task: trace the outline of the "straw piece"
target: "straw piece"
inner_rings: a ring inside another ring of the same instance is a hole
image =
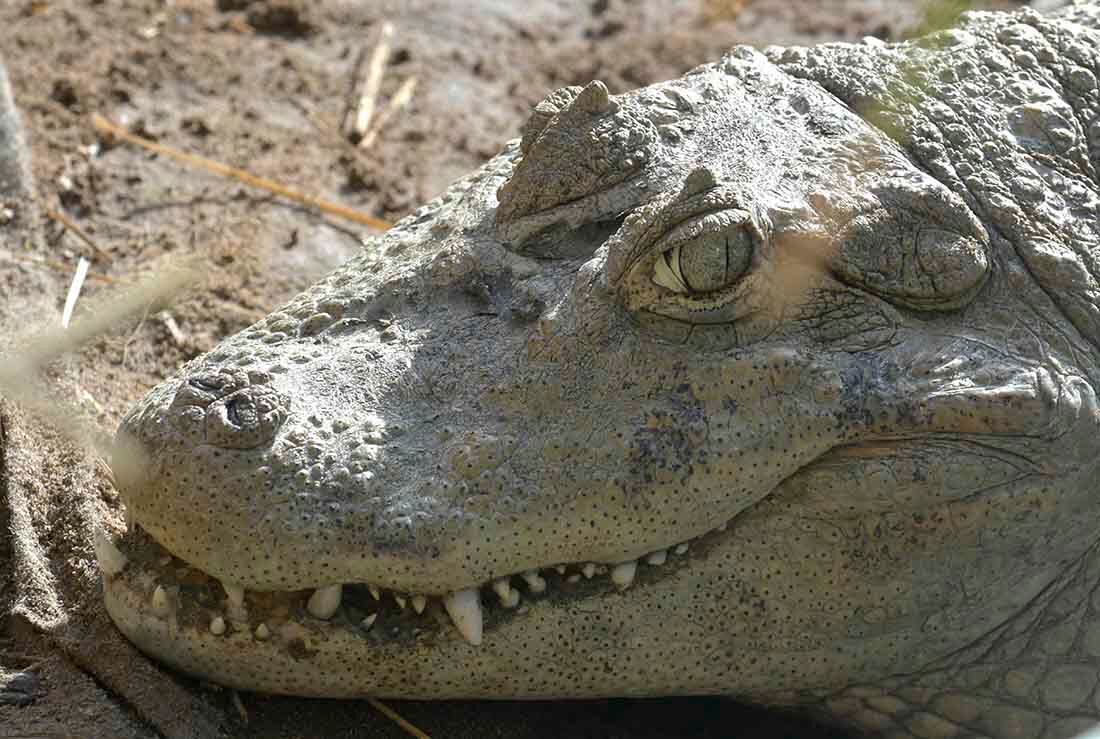
[[[411,77],[404,80],[395,94],[390,100],[386,108],[380,113],[371,129],[363,137],[358,144],[360,148],[366,149],[372,146],[383,128],[394,115],[409,104],[411,100],[417,84],[417,77]]]
[[[359,102],[353,132],[359,138],[365,136],[370,127],[384,75],[386,62],[389,56],[389,47],[394,29],[392,23],[384,22],[381,27],[378,40],[371,57]]]

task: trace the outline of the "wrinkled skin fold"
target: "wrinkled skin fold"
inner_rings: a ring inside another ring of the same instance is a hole
[[[359,257],[153,390],[122,424],[114,468],[134,528],[100,542],[108,609],[123,632],[147,652],[188,672],[241,688],[308,695],[507,698],[726,693],[761,702],[807,704],[874,731],[969,731],[988,736],[1030,736],[1097,713],[1087,695],[1068,706],[960,677],[977,666],[1002,674],[1024,661],[1044,673],[1065,668],[1068,657],[1002,645],[1071,617],[1090,624],[1098,459],[1096,263],[1098,232],[1097,12],[1087,7],[1059,19],[975,13],[959,29],[907,44],[756,50],[742,48],[679,79],[614,97],[599,83],[556,91],[537,107],[519,142],[370,244]],[[980,702],[974,712],[933,705],[944,696]],[[897,712],[868,706],[871,695],[901,703]]]

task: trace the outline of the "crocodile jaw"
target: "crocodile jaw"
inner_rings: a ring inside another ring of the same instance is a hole
[[[1017,346],[1006,356],[985,339],[1013,330],[991,266],[1006,263],[962,204],[834,101],[831,149],[792,163],[770,161],[801,149],[774,140],[768,154],[709,172],[680,162],[646,162],[668,176],[691,173],[665,190],[620,188],[614,196],[633,198],[625,222],[595,223],[589,249],[528,259],[501,241],[495,192],[516,167],[514,149],[427,210],[408,219],[362,257],[157,389],[127,420],[123,433],[150,455],[115,470],[131,515],[170,555],[142,547],[139,533],[103,558],[108,602],[117,624],[143,648],[187,670],[244,688],[335,696],[512,697],[726,692],[774,702],[799,700],[929,663],[1006,620],[1057,579],[1060,565],[1094,541],[1086,481],[1096,470],[1097,409],[1092,390],[1068,356]],[[714,221],[678,228],[699,203],[726,206],[756,239],[776,237],[755,261],[743,295],[752,311],[699,308],[724,319],[674,343],[688,310],[672,279],[653,280],[652,232],[693,240]],[[895,209],[938,219],[917,234],[933,265],[939,248],[957,268],[936,277],[903,271],[921,260],[875,258],[874,225],[914,245],[877,197],[885,191]],[[793,267],[791,230],[833,218],[868,227],[810,269]],[[355,583],[425,599],[420,622],[404,611],[363,611],[351,595]],[[535,201],[519,209],[539,233],[575,241],[576,212]],[[872,149],[894,190],[856,168],[829,169],[829,160]],[[785,268],[804,280],[769,303],[750,294]],[[783,122],[829,102],[802,85]],[[707,538],[680,561],[666,551],[703,534]],[[671,311],[656,331],[641,305]],[[580,113],[609,112],[596,90]],[[608,567],[607,579],[586,580],[588,562]],[[500,581],[522,592],[526,611],[511,602]],[[636,560],[663,553],[667,563],[649,569]],[[867,205],[875,218],[847,218]]]

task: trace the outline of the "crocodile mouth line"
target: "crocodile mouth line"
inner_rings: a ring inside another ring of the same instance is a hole
[[[387,590],[366,582],[346,583],[293,591],[253,591],[219,579],[171,553],[135,522],[118,538],[98,527],[95,536],[95,551],[106,588],[127,591],[127,602],[172,627],[205,632],[215,637],[245,631],[258,641],[281,639],[291,645],[303,631],[345,630],[376,644],[411,642],[449,637],[451,627],[468,643],[477,646],[493,628],[527,612],[526,601],[548,600],[561,602],[598,597],[649,584],[689,565],[693,557],[704,555],[728,529],[732,519],[704,534],[632,560],[614,563],[587,561],[566,563],[510,574],[440,596]]]

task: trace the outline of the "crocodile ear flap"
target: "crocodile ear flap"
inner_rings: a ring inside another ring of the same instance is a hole
[[[990,267],[988,237],[984,229],[962,200],[931,178],[909,179],[897,178],[874,189],[863,205],[844,225],[839,237],[839,248],[830,261],[830,269],[841,281],[875,294],[897,305],[917,310],[938,311],[957,309],[968,303],[984,284]]]

